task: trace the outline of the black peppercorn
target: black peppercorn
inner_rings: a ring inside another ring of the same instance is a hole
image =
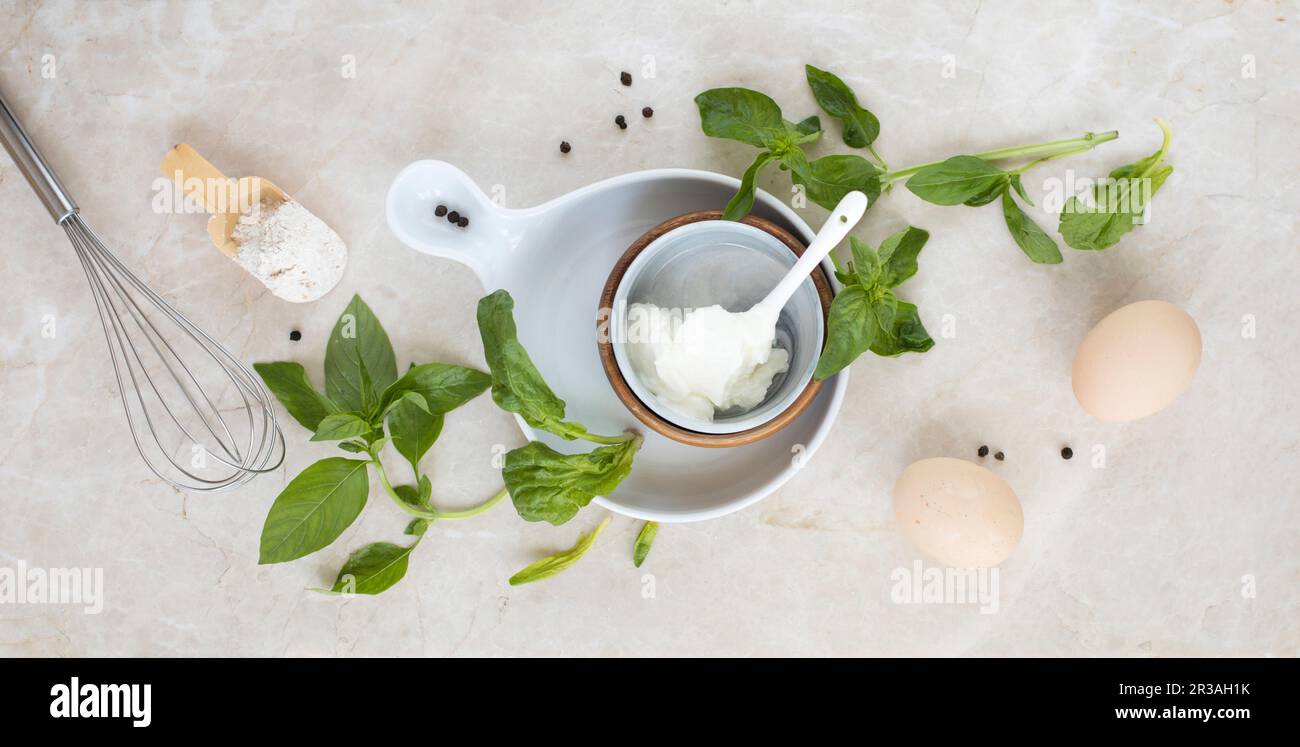
[[[560,144],[559,149],[561,153],[566,154],[571,151],[571,147],[570,143],[566,141],[562,141]]]
[[[442,217],[446,215],[449,209],[444,205],[438,205],[435,209],[434,214],[438,217]]]
[[[300,330],[292,330],[289,334],[289,339],[294,342],[301,340],[302,336]]]
[[[641,110],[642,116],[646,118],[650,118],[653,116],[654,112],[652,108],[647,106]]]
[[[986,445],[981,445],[977,452],[978,456],[982,458],[987,456],[989,452],[989,447]]]
[[[469,224],[469,218],[462,216],[459,220],[457,225],[461,228],[466,228]]]
[[[1063,459],[1068,460],[1072,458],[1073,454],[1073,450],[1068,446],[1062,448],[1060,453]]]
[[[625,86],[630,86],[632,83],[632,77],[630,73],[624,71],[620,73],[620,82]]]
[[[449,222],[454,223],[458,223],[460,216],[458,212],[453,210],[454,211],[449,212],[446,217]]]
[[[616,125],[621,129],[627,129],[627,124],[626,120],[624,116],[620,114],[614,120]]]
[[[1003,451],[999,451],[994,454],[994,458],[999,461],[1003,461],[1005,458]]]

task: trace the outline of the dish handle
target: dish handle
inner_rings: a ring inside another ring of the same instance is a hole
[[[448,163],[436,160],[421,160],[408,165],[395,178],[386,196],[386,219],[391,231],[404,243],[416,251],[461,262],[473,270],[486,287],[491,287],[517,236],[510,211],[493,202],[463,171]],[[435,212],[439,205],[469,220],[467,227],[454,224],[445,216],[437,216]]]

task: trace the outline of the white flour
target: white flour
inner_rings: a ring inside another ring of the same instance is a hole
[[[341,278],[347,262],[347,248],[336,232],[296,201],[288,200],[272,210],[265,207],[241,215],[232,235],[239,248],[237,262],[262,282],[278,297],[291,302],[304,302],[316,300],[333,288]]]

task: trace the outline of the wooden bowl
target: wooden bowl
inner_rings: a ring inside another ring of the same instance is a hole
[[[637,419],[652,430],[671,439],[689,445],[710,448],[726,448],[750,444],[772,435],[794,421],[814,399],[823,384],[812,378],[796,399],[777,416],[755,427],[732,433],[704,433],[683,428],[663,418],[638,398],[627,382],[616,360],[611,339],[606,329],[619,285],[634,259],[655,240],[672,230],[691,223],[721,219],[722,211],[710,210],[689,213],[672,218],[652,228],[631,244],[615,264],[602,291],[597,322],[599,354],[603,369],[618,398]],[[781,227],[765,219],[749,216],[740,221],[774,236],[798,256],[806,249],[805,245]],[[821,302],[823,327],[825,329],[833,295],[825,271],[820,266],[810,275]]]

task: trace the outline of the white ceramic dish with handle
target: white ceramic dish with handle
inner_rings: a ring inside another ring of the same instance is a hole
[[[646,436],[631,473],[613,494],[593,502],[629,517],[669,522],[695,521],[718,517],[753,504],[785,483],[821,444],[838,413],[847,384],[847,370],[826,382],[814,401],[795,422],[763,441],[730,449],[705,449],[678,443],[642,427],[616,397],[600,364],[596,339],[596,321],[602,288],[613,266],[627,247],[647,230],[672,217],[697,210],[721,207],[737,191],[737,178],[688,169],[662,169],[636,172],[601,181],[529,209],[507,209],[494,204],[465,173],[445,162],[424,159],[407,166],[395,179],[386,197],[386,216],[390,229],[404,243],[419,252],[464,263],[474,271],[487,291],[504,288],[514,296],[519,337],[546,380],[567,405],[567,417],[603,434],[635,428]],[[792,210],[765,192],[759,191],[753,213],[776,223],[807,243],[815,234]],[[591,448],[590,444],[569,442],[533,429],[517,418],[524,435],[567,453]],[[433,214],[440,203],[469,217],[471,223],[464,230]],[[828,261],[822,267],[833,277]]]

